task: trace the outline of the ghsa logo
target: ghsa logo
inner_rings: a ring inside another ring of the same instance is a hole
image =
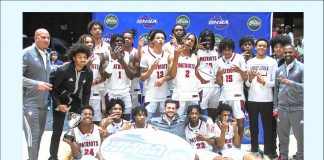
[[[156,26],[158,22],[158,20],[156,19],[150,18],[150,17],[146,15],[144,16],[139,17],[136,23],[139,24],[143,24],[144,28],[152,28]]]
[[[208,26],[209,25],[215,26],[213,27],[218,30],[222,30],[228,27],[230,22],[229,21],[228,19],[224,19],[220,16],[214,17],[216,16],[212,17],[208,22]]]
[[[108,43],[110,43],[111,38],[113,34],[114,33],[106,33],[108,34],[104,34],[102,37],[102,40]]]
[[[249,126],[248,126],[244,128],[243,132],[243,136],[247,139],[251,139],[251,136]]]
[[[188,16],[184,15],[181,15],[177,17],[176,20],[176,24],[180,24],[181,25],[186,29],[190,26],[190,20]]]
[[[215,46],[218,46],[221,41],[222,39],[223,41],[223,37],[222,36],[218,34],[214,34],[215,40]]]
[[[254,16],[252,18],[251,16],[248,20],[247,24],[249,29],[253,31],[256,31],[260,29],[262,25],[262,23],[260,19],[258,17]]]
[[[114,15],[114,14],[110,14],[106,16],[104,22],[107,28],[112,29],[116,28],[118,25],[118,20],[117,16]]]
[[[147,46],[149,41],[149,37],[148,33],[143,33],[145,34],[140,35],[140,39],[139,37],[140,41],[143,37],[144,43],[144,47],[146,44]]]

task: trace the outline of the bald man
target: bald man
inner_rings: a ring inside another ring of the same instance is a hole
[[[51,68],[48,54],[46,50],[50,43],[50,34],[46,29],[40,28],[35,31],[34,39],[35,43],[28,47],[23,50],[23,127],[27,143],[28,149],[29,160],[37,160],[40,144],[41,138],[44,131],[46,119],[47,111],[48,97],[49,91],[53,85],[49,84],[49,79]]]

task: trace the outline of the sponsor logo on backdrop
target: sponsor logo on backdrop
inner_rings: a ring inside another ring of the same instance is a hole
[[[223,38],[222,36],[218,34],[214,34],[215,40],[215,44],[217,47]]]
[[[249,126],[248,126],[244,128],[243,132],[243,136],[247,139],[251,139],[251,136]]]
[[[228,27],[230,23],[228,19],[225,19],[220,16],[216,16],[212,17],[208,22],[208,26],[209,25],[215,26],[213,27],[217,30],[222,30]]]
[[[118,25],[118,20],[117,16],[114,15],[114,14],[110,14],[106,16],[104,22],[107,28],[112,29],[116,28]]]
[[[110,43],[111,38],[113,34],[114,33],[107,33],[102,36],[102,40],[108,43]]]
[[[148,45],[149,40],[148,33],[145,33],[141,35],[140,36],[139,40],[143,38],[144,38],[144,46],[147,45]]]
[[[139,24],[143,24],[144,28],[152,28],[156,26],[158,22],[158,20],[150,17],[146,15],[144,16],[142,16],[138,18],[136,23]]]
[[[254,17],[250,17],[248,20],[247,24],[249,29],[253,31],[256,31],[260,29],[262,25],[262,23],[260,19],[261,18],[256,17],[258,16],[252,16]]]
[[[180,25],[184,26],[185,30],[186,29],[190,26],[190,20],[188,16],[184,15],[181,15],[177,17],[176,20],[176,24],[180,24]]]

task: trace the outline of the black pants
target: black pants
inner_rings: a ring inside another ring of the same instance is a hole
[[[53,111],[53,131],[51,139],[50,149],[50,153],[51,157],[56,158],[57,158],[58,151],[59,147],[60,141],[63,141],[60,138],[62,133],[64,124],[65,116],[66,114],[62,112],[54,110]]]
[[[274,127],[277,126],[273,123],[277,121],[272,120],[275,118],[272,115],[273,107],[273,103],[271,102],[256,102],[248,101],[248,110],[250,122],[251,145],[251,151],[254,152],[258,151],[259,147],[258,140],[258,135],[259,131],[258,124],[258,116],[260,112],[263,127],[264,135],[263,134],[264,140],[264,154],[268,155],[271,154],[275,154],[276,152],[276,140],[273,139],[276,137],[276,132]]]

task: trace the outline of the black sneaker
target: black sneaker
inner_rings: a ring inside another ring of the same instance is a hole
[[[251,149],[251,152],[257,155],[257,156],[261,156],[259,157],[264,158],[264,152],[263,151],[259,149],[256,151]]]
[[[279,157],[278,156],[277,153],[273,153],[275,154],[269,154],[268,157],[272,159],[275,158]]]
[[[52,157],[52,156],[47,159],[49,160],[58,160],[58,158],[56,157]]]

